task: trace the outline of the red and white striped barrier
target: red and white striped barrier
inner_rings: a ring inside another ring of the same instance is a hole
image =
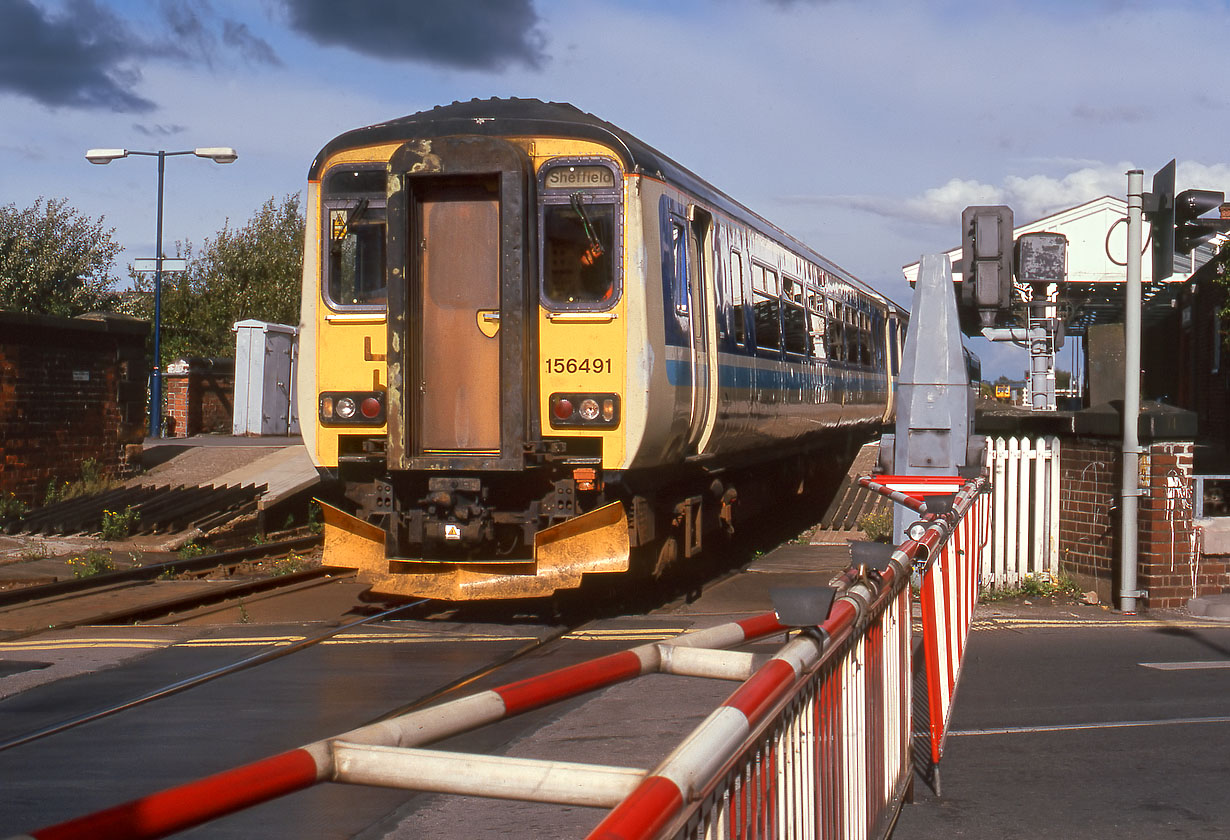
[[[929,728],[932,765],[938,765],[941,758],[959,677],[979,592],[981,558],[989,540],[992,496],[988,493],[978,493],[972,497],[959,495],[953,510],[960,509],[959,516],[950,538],[944,542],[937,555],[933,554],[924,574],[920,596],[923,624],[923,647],[928,689]]]
[[[646,645],[367,726],[263,760],[22,836],[49,840],[161,837],[326,780],[612,808],[591,838],[881,837],[892,824],[911,780],[910,571],[927,564],[923,600],[934,761],[938,761],[976,596],[978,554],[986,542],[990,511],[981,478],[958,492],[951,512],[939,515],[919,509],[928,528],[918,541],[908,541],[880,562],[850,569],[824,623],[794,635],[768,663],[756,669],[751,655],[726,649],[789,630],[771,613]],[[460,755],[421,748],[445,737],[647,673],[681,674],[743,681],[733,694],[655,770]]]
[[[899,551],[875,580],[856,581],[837,598],[819,633],[800,633],[741,687],[594,829],[589,840],[632,840],[636,838],[865,837],[888,830],[909,783],[910,681],[909,559]]]
[[[14,838],[36,838],[40,840],[138,840],[162,837],[325,781],[353,781],[347,776],[368,774],[363,755],[371,747],[415,747],[647,673],[657,672],[744,679],[752,672],[750,655],[721,650],[786,630],[773,613],[685,634],[668,642],[645,645],[349,731],[333,739],[328,739]],[[414,777],[385,776],[379,783],[367,776],[360,783],[414,787]],[[346,766],[335,765],[334,746],[340,743],[348,747]],[[432,757],[417,749],[415,757],[426,764]],[[484,777],[473,775],[469,783],[482,787]],[[618,802],[619,796],[603,801],[609,807]]]

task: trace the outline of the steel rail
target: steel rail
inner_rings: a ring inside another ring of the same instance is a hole
[[[179,609],[190,609],[269,590],[284,589],[335,573],[325,566],[286,574],[228,583],[209,591],[173,596],[152,602],[16,631],[0,631],[0,641],[9,642],[55,630],[64,630],[87,625],[105,625],[134,622],[153,617],[166,615]],[[200,565],[206,569],[222,566],[237,566],[255,556],[276,555],[285,551],[287,543],[305,543],[309,548],[318,537],[311,537],[208,555],[211,561]],[[121,590],[150,582],[145,579],[123,579],[106,581],[101,585],[78,587],[60,593],[14,605],[18,609],[51,604],[68,597],[83,597]],[[164,568],[164,573],[176,567],[177,562],[197,563],[205,557],[124,571],[117,574]],[[106,573],[83,579],[44,585],[54,587],[60,584],[82,584],[113,574]],[[343,570],[338,570],[336,580],[354,575]],[[262,552],[254,552],[254,548],[264,548]]]
[[[330,780],[337,774],[332,752],[334,742],[345,742],[351,746],[422,746],[465,731],[659,670],[663,661],[661,647],[725,648],[788,631],[771,612],[765,614],[685,634],[667,643],[652,643],[539,675],[391,719],[360,727],[348,732],[155,793],[20,836],[49,840],[164,837],[216,818]]]
[[[165,698],[222,677],[255,667],[307,649],[353,628],[390,618],[396,614],[428,603],[429,598],[406,604],[326,630],[313,636],[285,645],[278,645],[271,649],[148,692],[130,700],[68,719],[0,743],[0,752],[56,734],[86,723],[101,719],[136,707],[152,701]]]
[[[286,594],[310,586],[322,585],[354,577],[352,570],[336,570],[320,567],[281,575],[270,576],[247,581],[222,583],[216,588],[206,591],[173,596],[142,604],[55,623],[41,625],[20,630],[0,632],[0,642],[11,642],[48,632],[84,626],[127,624],[164,616],[183,610],[193,613],[205,607],[215,607],[214,611],[225,608],[224,601],[239,600],[251,594]],[[86,597],[133,588],[135,584],[118,584],[87,593],[78,597]]]
[[[0,607],[22,604],[30,601],[86,591],[107,586],[112,584],[155,579],[166,573],[178,573],[204,570],[221,565],[237,564],[256,557],[314,547],[322,543],[323,538],[320,534],[301,537],[223,551],[188,559],[178,559],[165,562],[95,575],[85,578],[60,581],[0,593]]]

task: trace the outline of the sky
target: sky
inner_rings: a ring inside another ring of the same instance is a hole
[[[344,131],[463,99],[515,96],[567,102],[623,127],[892,298],[910,304],[901,266],[958,245],[960,210],[971,204],[1009,204],[1020,224],[1104,195],[1124,195],[1128,169],[1144,169],[1146,181],[1172,157],[1178,160],[1177,188],[1230,189],[1230,86],[1220,81],[1230,27],[1230,0],[965,0],[351,0],[0,0],[0,205],[30,206],[40,197],[59,198],[115,230],[121,278],[132,259],[155,256],[156,160],[138,156],[95,167],[83,157],[88,147],[178,151],[204,146],[232,146],[240,156],[231,166],[189,156],[166,161],[165,252],[172,256],[176,240],[200,245],[228,223],[240,227],[267,200],[304,190],[309,162],[328,141]],[[985,378],[1021,376],[1029,360],[1021,349],[980,342]]]

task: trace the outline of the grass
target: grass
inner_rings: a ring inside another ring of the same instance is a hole
[[[122,482],[106,476],[103,467],[94,459],[85,459],[81,464],[81,476],[74,482],[62,482],[54,478],[49,482],[43,500],[43,505],[76,498],[95,495],[120,486]]]
[[[983,590],[979,599],[981,603],[990,603],[1007,600],[1035,598],[1066,598],[1077,599],[1084,593],[1077,582],[1063,575],[1056,577],[1046,574],[1033,574],[1025,577],[1019,586]]]

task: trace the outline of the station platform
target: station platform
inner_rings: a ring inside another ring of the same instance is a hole
[[[258,437],[215,435],[200,435],[186,438],[145,438],[142,460],[145,471],[128,482],[130,486],[166,485],[175,486],[227,486],[264,485],[265,489],[258,500],[258,509],[266,509],[317,484],[319,476],[298,436],[276,437]]]

